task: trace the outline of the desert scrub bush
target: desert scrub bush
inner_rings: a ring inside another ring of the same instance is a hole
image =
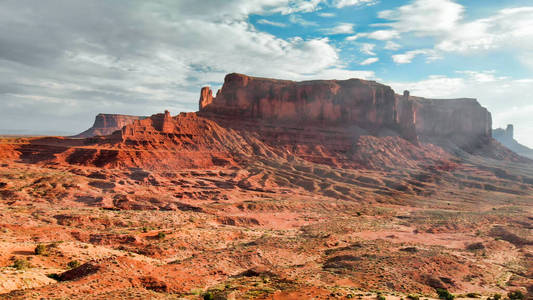
[[[166,234],[164,232],[160,232],[157,234],[157,238],[161,240],[165,239],[166,238]]]
[[[22,259],[16,259],[13,264],[13,267],[18,270],[23,270],[31,267],[31,263],[30,265],[29,261]]]
[[[407,299],[414,300],[419,300],[419,296],[417,295],[409,295],[408,294]]]
[[[455,297],[454,295],[448,292],[448,290],[440,288],[439,287],[436,291],[439,297],[439,299],[449,300],[453,300]]]
[[[470,293],[466,294],[466,297],[471,298],[480,298],[481,296],[480,294],[476,293]]]
[[[208,292],[204,294],[203,297],[204,300],[214,300],[214,295],[210,292]]]
[[[502,296],[501,294],[494,294],[493,296],[488,298],[488,300],[499,300],[503,297]]]
[[[480,250],[484,250],[485,248],[485,246],[480,242],[476,242],[478,243],[473,243],[468,245],[467,248],[467,250],[473,251]]]
[[[76,260],[73,260],[68,263],[68,267],[72,269],[79,267],[81,264],[80,262]]]
[[[37,245],[34,251],[35,254],[38,255],[47,256],[48,254],[48,248],[47,246],[43,244],[38,244],[40,245]]]
[[[514,300],[521,300],[525,299],[525,298],[524,294],[520,291],[509,291],[507,295],[509,299]]]
[[[378,292],[376,299],[379,300],[386,300],[386,297],[379,293]]]

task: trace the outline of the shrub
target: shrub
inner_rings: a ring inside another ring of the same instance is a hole
[[[449,293],[446,289],[438,288],[436,291],[439,297],[439,299],[450,300],[452,300],[456,297],[453,294]]]
[[[22,259],[16,259],[14,262],[13,267],[17,269],[17,270],[21,270],[26,269],[31,267],[30,263],[26,260]]]
[[[480,298],[481,295],[477,293],[468,293],[466,296],[469,298]]]
[[[485,248],[484,244],[480,242],[476,242],[478,243],[473,243],[468,245],[467,248],[467,250],[473,251],[478,250],[484,250]]]
[[[206,300],[214,300],[214,295],[212,293],[208,292],[204,294],[203,299]]]
[[[36,255],[41,255],[45,256],[48,255],[48,247],[46,245],[40,244],[38,245],[37,245],[34,251]]]
[[[494,300],[500,300],[502,297],[502,295],[500,294],[495,294],[493,297]]]
[[[409,295],[408,294],[407,299],[414,300],[419,300],[419,296],[417,295]]]
[[[377,295],[377,300],[386,300],[386,297],[380,294]]]
[[[520,291],[511,291],[510,293],[509,291],[507,295],[509,299],[514,300],[521,300],[525,299],[525,298],[524,294]]]
[[[72,269],[79,267],[81,264],[80,262],[76,260],[73,260],[68,263],[68,267]]]
[[[164,232],[160,232],[157,234],[157,238],[161,240],[164,239],[165,239],[166,235]]]

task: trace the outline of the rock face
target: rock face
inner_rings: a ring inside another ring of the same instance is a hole
[[[147,118],[142,116],[135,116],[115,114],[98,114],[95,119],[94,125],[87,130],[73,137],[76,138],[87,138],[97,136],[104,136],[109,135],[127,125],[131,124],[137,120],[141,120]]]
[[[521,144],[516,140],[514,138],[514,125],[509,124],[506,129],[499,128],[492,131],[493,137],[499,142],[511,150],[520,155],[533,159],[533,150]]]
[[[491,139],[491,125],[492,121],[490,113],[474,99],[459,99],[437,100],[410,96],[408,90],[402,95],[397,95],[390,87],[375,82],[356,79],[342,80],[320,80],[299,82],[252,77],[240,74],[228,74],[225,79],[224,85],[214,98],[209,88],[202,88],[200,99],[200,113],[215,115],[237,120],[245,119],[266,121],[277,125],[286,124],[303,127],[310,126],[329,127],[357,127],[367,131],[373,135],[382,135],[383,131],[391,130],[413,143],[417,143],[419,139],[426,140],[449,140],[462,147],[485,142]]]
[[[414,102],[415,112],[415,125],[417,134],[422,140],[426,140],[434,142],[440,140],[446,140],[454,143],[461,147],[467,147],[481,143],[486,143],[491,139],[492,118],[490,112],[479,104],[476,99],[462,98],[464,99],[429,99],[417,97],[409,97],[409,100]]]
[[[398,98],[390,87],[375,82],[357,79],[341,80],[320,80],[299,82],[252,77],[234,73],[226,76],[224,84],[214,99],[209,88],[202,88],[200,99],[200,112],[239,119],[258,120],[279,124],[291,124],[295,126],[356,126],[375,134],[384,129],[394,130],[412,142],[416,142],[412,124],[412,113],[406,112],[410,105],[399,105],[403,98]]]

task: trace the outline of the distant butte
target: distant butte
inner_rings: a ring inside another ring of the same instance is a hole
[[[130,124],[137,120],[142,120],[148,117],[116,114],[98,114],[95,119],[93,126],[87,130],[77,135],[73,136],[73,138],[86,138],[96,136],[104,136],[109,135],[125,126]]]
[[[496,140],[511,150],[518,154],[528,158],[533,159],[533,149],[528,148],[528,147],[521,144],[514,138],[514,126],[510,124],[504,129],[500,128],[493,130],[493,135]]]

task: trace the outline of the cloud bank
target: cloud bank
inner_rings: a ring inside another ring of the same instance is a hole
[[[374,73],[351,71],[345,68],[340,60],[337,48],[326,37],[304,38],[296,37],[284,39],[257,30],[247,19],[250,14],[299,13],[314,11],[322,1],[256,0],[228,0],[222,5],[216,0],[197,1],[187,0],[127,1],[65,1],[55,0],[26,3],[19,1],[7,0],[0,3],[0,57],[0,99],[3,107],[0,120],[0,129],[25,129],[38,128],[51,131],[77,132],[89,126],[94,115],[100,112],[145,115],[161,111],[166,108],[174,112],[195,110],[199,87],[206,84],[219,84],[227,72],[240,72],[254,75],[294,79],[365,77],[372,78]],[[335,29],[337,33],[350,32],[350,25],[343,25]]]

